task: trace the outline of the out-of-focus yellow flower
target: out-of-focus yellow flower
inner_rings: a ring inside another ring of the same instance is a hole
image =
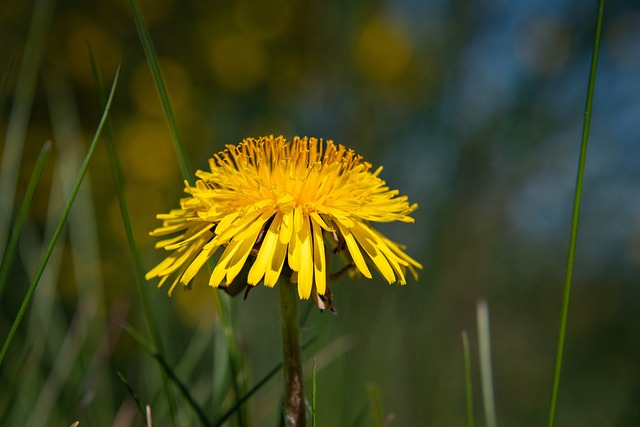
[[[246,264],[249,269],[246,281],[250,286],[262,282],[272,288],[281,276],[289,275],[292,282],[297,283],[299,298],[308,299],[314,291],[321,296],[327,292],[328,257],[343,250],[353,266],[365,276],[372,278],[368,265],[373,265],[388,282],[406,283],[405,275],[407,268],[417,278],[414,267],[423,268],[420,264],[404,253],[401,246],[391,241],[370,226],[370,222],[415,221],[409,215],[418,206],[409,204],[406,196],[398,196],[398,190],[390,190],[379,176],[382,166],[371,173],[371,165],[350,149],[314,138],[294,138],[291,143],[282,137],[269,136],[256,139],[247,139],[236,146],[228,145],[226,150],[209,159],[210,172],[198,171],[195,188],[186,183],[185,192],[191,195],[181,200],[180,208],[157,216],[164,224],[149,234],[155,236],[178,235],[157,242],[156,247],[171,251],[170,255],[146,275],[147,280],[161,276],[160,286],[170,280],[170,294],[178,282],[187,285],[218,249],[224,249],[209,279],[209,285],[216,287],[223,281],[230,285]]]

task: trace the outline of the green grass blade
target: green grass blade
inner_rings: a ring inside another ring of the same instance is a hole
[[[115,145],[110,121],[108,121],[105,130],[106,141],[118,199],[121,216],[126,235],[129,248],[132,258],[136,284],[141,301],[146,322],[153,345],[157,348],[160,353],[165,353],[155,313],[149,299],[149,295],[144,276],[144,269],[139,249],[135,239],[130,213],[124,192],[125,181],[120,160]],[[102,106],[106,103],[105,95],[102,89],[102,79],[92,49],[88,45],[88,51],[91,62],[93,76],[96,83],[99,101]],[[175,401],[163,372],[163,384],[172,421],[175,420],[177,410]]]
[[[113,173],[120,211],[132,259],[136,282],[142,304],[145,317],[153,343],[162,352],[162,345],[156,319],[148,295],[143,264],[139,249],[135,240],[132,222],[130,212],[126,198],[124,193],[125,181],[120,160],[115,145],[113,137],[113,132],[108,121],[105,131],[108,152]],[[89,47],[89,52],[94,78],[97,84],[99,100],[102,106],[106,102],[102,89],[102,81],[93,52]]]
[[[214,300],[219,317],[222,324],[222,330],[227,348],[231,373],[231,382],[236,398],[236,402],[238,421],[240,426],[246,425],[246,417],[240,404],[240,397],[242,393],[241,387],[238,380],[243,365],[243,361],[240,353],[237,347],[229,308],[218,292],[214,289]]]
[[[47,141],[43,146],[41,150],[27,188],[25,195],[14,224],[12,230],[7,247],[1,262],[0,269],[0,298],[1,298],[8,276],[9,271],[15,255],[20,235],[26,221],[32,202],[46,163],[46,161],[51,150],[51,141]]]
[[[118,68],[113,82],[108,100],[88,151],[79,173],[70,198],[64,208],[62,214],[55,231],[40,263],[37,270],[9,332],[4,342],[0,355],[0,366],[1,366],[5,356],[26,311],[35,291],[49,259],[65,224],[74,201],[84,177],[86,174],[90,161],[107,118],[111,105],[117,84],[120,69]]]
[[[123,375],[123,374],[118,371],[116,373],[118,377],[126,389],[129,394],[136,404],[139,412],[146,424],[148,422],[147,415],[146,411],[139,398],[131,386]]]
[[[283,364],[280,362],[259,381],[228,410],[214,423],[214,427],[221,427],[227,419],[231,416],[254,394],[258,391],[282,369]],[[317,340],[317,337],[313,337],[301,345],[301,351],[307,348]]]
[[[557,406],[559,385],[562,367],[562,363],[567,326],[571,292],[571,288],[578,231],[582,192],[591,119],[593,101],[602,25],[604,5],[604,0],[599,0],[597,21],[588,86],[580,154],[576,181],[570,239],[567,261],[560,323],[551,400],[548,426],[553,427],[555,423],[555,418]]]
[[[178,388],[189,404],[195,411],[201,423],[205,426],[210,427],[212,425],[201,406],[196,402],[186,386],[182,382],[160,352],[144,339],[142,335],[134,329],[130,327],[123,328],[139,343],[148,354],[156,360],[168,377]]]
[[[193,184],[194,176],[179,130],[169,95],[150,34],[142,15],[141,9],[137,0],[130,0],[130,3],[135,24],[156,86],[170,131],[175,150],[183,177],[188,182]],[[222,328],[227,345],[232,373],[231,378],[233,387],[237,398],[241,395],[241,387],[238,383],[239,374],[244,366],[244,362],[235,342],[235,333],[230,314],[218,293],[214,291],[214,299],[223,328]],[[238,414],[240,426],[245,424],[246,416],[241,410]]]
[[[488,307],[486,301],[482,300],[477,303],[477,322],[479,342],[479,351],[482,391],[486,424],[487,427],[497,427],[496,413],[495,408],[492,368],[491,362],[490,337],[489,314]]]
[[[147,26],[143,18],[141,9],[137,0],[130,0],[135,25],[147,59],[161,102],[169,128],[183,178],[193,185],[193,171],[190,165],[179,130],[169,95],[154,46]]]
[[[473,392],[471,364],[470,349],[468,335],[466,331],[462,331],[461,335],[462,337],[463,353],[465,372],[466,398],[467,420],[467,427],[473,427],[474,423],[473,410]]]
[[[260,389],[279,372],[282,368],[282,363],[279,363],[257,383],[243,396],[239,398],[231,408],[222,415],[220,417],[213,425],[215,427],[219,427],[223,425],[227,420],[230,417],[239,410],[242,405],[254,394]]]
[[[0,258],[6,246],[10,223],[13,210],[15,193],[24,145],[24,141],[27,130],[38,76],[38,72],[52,17],[55,1],[51,0],[39,0],[35,2],[26,44],[24,58],[19,70],[14,102],[9,119],[0,168]]]
[[[374,425],[377,427],[382,427],[384,424],[384,415],[380,401],[378,388],[373,383],[367,384],[367,393],[372,414],[374,418]]]

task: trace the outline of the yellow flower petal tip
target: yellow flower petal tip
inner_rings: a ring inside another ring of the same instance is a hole
[[[367,278],[373,277],[368,267],[373,266],[387,282],[406,284],[405,274],[408,269],[417,280],[416,269],[423,266],[404,252],[404,247],[389,240],[369,224],[376,222],[415,222],[409,215],[417,208],[417,204],[409,204],[406,196],[398,196],[398,191],[389,189],[379,175],[382,168],[371,171],[372,166],[351,150],[327,140],[295,137],[291,142],[282,137],[267,136],[255,139],[246,139],[237,146],[229,145],[209,161],[210,171],[196,171],[199,179],[193,187],[186,183],[185,191],[189,196],[180,200],[180,208],[158,216],[163,225],[151,232],[152,236],[173,235],[156,243],[156,247],[170,251],[169,256],[146,274],[146,279],[161,278],[161,284],[168,280],[172,291],[178,282],[186,285],[219,249],[224,248],[208,280],[211,286],[242,280],[253,286],[261,282],[272,288],[282,275],[297,284],[300,298],[307,299],[314,294],[324,295],[328,291],[327,282],[334,274],[328,274],[332,254],[339,254],[345,258],[346,266],[358,271]],[[246,264],[248,269],[245,275],[240,274]]]

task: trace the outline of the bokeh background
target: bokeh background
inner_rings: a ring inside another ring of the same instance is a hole
[[[320,425],[374,425],[367,404],[367,388],[377,386],[385,413],[395,413],[394,426],[460,426],[466,423],[461,330],[470,331],[478,422],[481,418],[475,312],[479,298],[489,302],[498,422],[506,426],[543,425],[547,420],[576,172],[597,10],[596,1],[546,0],[264,1],[201,1],[145,0],[140,2],[154,41],[191,163],[205,169],[210,155],[249,136],[271,134],[319,136],[353,148],[375,165],[384,165],[383,180],[419,204],[415,224],[386,224],[380,227],[426,267],[418,279],[403,287],[385,285],[382,278],[339,281],[332,286],[338,316],[311,310],[303,331],[303,341],[314,338],[304,357],[318,359],[318,419]],[[0,68],[9,70],[9,93],[0,117],[3,157],[16,139],[10,125],[30,23],[36,18],[45,38],[19,167],[16,200],[20,202],[41,145],[48,139],[54,140],[54,160],[48,166],[1,303],[0,336],[4,338],[74,180],[100,114],[87,46],[92,48],[104,79],[109,82],[121,62],[122,74],[111,114],[114,139],[125,169],[126,191],[136,235],[147,269],[162,258],[147,233],[158,224],[154,214],[173,209],[182,193],[182,180],[164,116],[126,0],[91,2],[38,0],[34,2],[4,2],[0,8]],[[564,367],[558,407],[558,425],[639,426],[640,420],[640,4],[631,0],[606,3]],[[119,326],[126,323],[145,329],[105,144],[97,150],[63,238],[37,292],[8,367],[1,372],[0,414],[6,425],[67,425],[76,419],[87,425],[143,425],[128,394],[114,373],[119,370],[158,414],[166,412],[158,395],[160,375],[152,360]],[[197,397],[211,389],[216,317],[211,291],[199,281],[190,292],[178,289],[171,298],[148,283],[165,339],[167,356]],[[250,359],[250,376],[257,381],[277,363],[280,357],[276,292],[258,286],[245,301],[235,301],[241,346]],[[250,401],[255,425],[277,425],[280,379],[276,379]]]

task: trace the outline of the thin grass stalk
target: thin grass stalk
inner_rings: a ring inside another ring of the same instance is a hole
[[[59,317],[63,323],[64,337],[57,347],[50,349],[51,365],[25,425],[43,425],[48,423],[56,410],[56,405],[65,387],[82,387],[80,380],[74,373],[77,368],[88,364],[85,350],[96,349],[98,338],[105,332],[104,289],[100,275],[96,275],[91,263],[100,258],[95,210],[91,193],[90,170],[79,189],[72,209],[66,224],[68,243],[72,250],[73,265],[72,274],[75,279],[77,304],[70,322],[66,320],[60,304],[56,304]],[[60,187],[64,200],[71,196],[77,172],[82,161],[82,137],[72,89],[66,76],[52,71],[43,76],[58,154],[56,167],[60,180]],[[40,315],[42,291],[33,300],[30,317],[40,319],[39,333],[50,333],[53,323]],[[111,393],[107,392],[110,381],[104,381],[105,393],[102,404],[94,408],[100,411],[111,406]],[[40,290],[46,281],[42,278]],[[102,417],[108,416],[104,411]]]
[[[141,9],[137,0],[130,0],[133,17],[154,81],[170,131],[175,151],[183,178],[192,185],[194,181],[193,173],[177,123],[169,95],[150,34],[143,17]],[[214,292],[214,301],[218,310],[218,314],[223,327],[223,331],[228,348],[232,376],[231,380],[237,400],[241,394],[241,389],[237,379],[244,363],[235,343],[235,335],[233,323],[218,293]],[[243,411],[238,411],[239,425],[243,426],[247,417]]]
[[[135,239],[130,213],[124,192],[125,181],[120,160],[115,146],[112,127],[110,121],[106,121],[105,138],[117,194],[121,216],[131,256],[138,293],[142,304],[145,321],[153,345],[163,355],[164,349],[155,313],[149,299],[144,273],[144,269],[139,249]],[[102,89],[103,85],[102,80],[93,51],[89,45],[88,50],[91,62],[93,76],[96,84],[100,106],[106,104],[105,95]],[[163,387],[168,402],[170,415],[173,422],[177,412],[177,408],[174,396],[168,386],[167,379],[163,371]]]
[[[124,386],[132,399],[133,399],[137,407],[140,414],[145,421],[146,424],[147,418],[145,409],[137,394],[121,372],[120,371],[116,371],[117,376]]]
[[[232,325],[230,311],[221,297],[218,292],[214,291],[213,295],[216,308],[222,324],[222,328],[229,359],[229,365],[231,372],[231,384],[236,397],[236,404],[240,410],[237,411],[238,423],[241,427],[247,425],[247,416],[246,412],[239,404],[240,397],[243,393],[240,385],[238,381],[242,369],[243,363],[240,352],[236,344],[235,333]]]
[[[144,269],[140,252],[135,239],[130,212],[126,198],[124,193],[125,181],[120,160],[115,146],[112,127],[109,120],[105,130],[105,137],[111,166],[114,177],[116,192],[118,199],[121,217],[125,231],[134,269],[137,288],[141,299],[145,319],[153,344],[162,352],[162,345],[159,330],[153,309],[150,302],[144,277]],[[98,97],[101,106],[106,102],[104,93],[102,89],[103,85],[101,76],[99,72],[93,51],[89,47],[89,53],[91,61],[93,75],[98,89]]]
[[[214,422],[214,427],[221,427],[235,412],[239,410],[244,403],[264,386],[281,370],[283,366],[282,362],[280,362],[270,371],[245,394],[237,400],[237,402]],[[306,349],[313,343],[316,341],[317,337],[315,337],[302,344],[301,349]]]
[[[553,427],[555,422],[564,348],[566,336],[571,293],[571,287],[573,274],[581,205],[581,201],[588,144],[597,68],[603,16],[604,0],[599,0],[597,20],[588,86],[581,144],[575,190],[570,238],[567,260],[558,340],[549,416],[548,427]]]
[[[215,427],[221,427],[234,413],[238,411],[243,404],[258,391],[282,369],[282,363],[279,363],[248,391],[246,394],[239,398],[235,404],[215,421],[213,425]]]
[[[182,381],[178,377],[161,353],[143,338],[142,335],[130,327],[125,327],[125,331],[127,331],[145,350],[148,354],[156,360],[169,379],[176,385],[191,407],[193,408],[202,424],[207,427],[211,427],[212,425],[203,409],[196,401]]]
[[[369,401],[369,405],[374,419],[374,425],[377,427],[383,427],[384,423],[384,414],[380,400],[378,388],[371,382],[367,387],[367,393]]]
[[[161,102],[162,107],[167,121],[183,178],[193,185],[193,170],[190,164],[178,126],[165,82],[159,63],[155,48],[147,26],[144,20],[141,9],[137,0],[130,0],[130,4],[136,28],[146,56]]]
[[[1,297],[7,280],[11,265],[15,256],[19,238],[24,226],[37,188],[52,146],[51,141],[46,141],[41,150],[34,169],[30,178],[24,198],[16,218],[15,224],[13,225],[8,244],[0,265],[0,299]]]
[[[474,423],[473,410],[473,390],[472,377],[471,362],[469,340],[467,331],[463,330],[461,334],[462,339],[463,353],[465,372],[466,401],[467,423],[467,427],[473,427]]]
[[[39,0],[35,2],[25,48],[25,54],[19,70],[15,94],[15,102],[12,107],[8,124],[0,168],[0,259],[3,255],[13,210],[15,193],[27,129],[33,101],[39,68],[53,13],[55,0]]]
[[[489,310],[486,301],[482,300],[477,303],[477,323],[479,342],[479,352],[483,401],[484,405],[486,427],[497,427],[493,382],[492,366],[491,362]]]
[[[74,201],[87,170],[92,156],[106,121],[111,105],[117,84],[120,68],[118,68],[111,89],[109,97],[98,126],[86,156],[82,165],[71,195],[64,208],[56,229],[40,263],[28,290],[23,300],[20,308],[13,322],[9,332],[0,351],[0,366],[1,366],[5,356],[26,311],[35,291],[49,259],[65,224]]]

